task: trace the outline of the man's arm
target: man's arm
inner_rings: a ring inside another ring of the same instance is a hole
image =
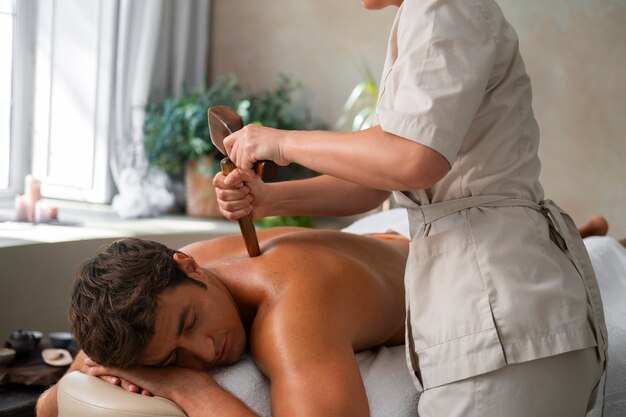
[[[237,398],[217,384],[207,373],[179,367],[156,368],[144,366],[128,369],[107,368],[100,366],[89,367],[88,373],[93,376],[110,375],[116,375],[159,396],[172,400],[181,407],[188,417],[223,417],[230,416],[253,417],[257,415]]]
[[[36,417],[58,417],[57,398],[57,385],[55,384],[47,390],[38,398],[36,406]]]
[[[102,378],[108,382],[121,386],[128,391],[139,393],[144,391],[170,399],[179,405],[189,417],[213,417],[232,416],[253,417],[257,415],[238,399],[222,388],[206,373],[188,369],[172,367],[164,368],[139,367],[131,370],[111,369],[94,364],[81,350],[67,372],[78,371]],[[54,385],[39,397],[36,407],[36,417],[58,417],[57,398],[57,385]]]

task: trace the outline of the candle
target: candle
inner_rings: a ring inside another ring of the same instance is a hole
[[[35,223],[47,223],[57,219],[58,211],[57,207],[50,204],[40,199],[35,205]]]
[[[27,175],[25,178],[25,196],[30,197],[33,204],[42,198],[41,191],[41,181],[35,178],[31,175]]]
[[[15,220],[23,222],[28,221],[30,210],[30,203],[29,205],[30,200],[23,195],[15,195]]]
[[[27,175],[25,178],[25,196],[28,201],[29,208],[28,217],[28,221],[32,222],[35,221],[35,214],[36,203],[42,198],[41,191],[41,181],[35,178],[31,175]]]

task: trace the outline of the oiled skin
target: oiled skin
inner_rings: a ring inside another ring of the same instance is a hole
[[[255,258],[248,258],[241,236],[233,236],[196,243],[180,249],[196,260],[200,266],[216,274],[232,293],[243,314],[244,323],[250,323],[250,349],[255,362],[271,380],[273,413],[277,415],[368,415],[367,400],[353,352],[383,345],[396,345],[404,342],[404,300],[403,277],[409,242],[397,240],[383,240],[331,231],[316,231],[291,228],[276,228],[258,232],[262,255]]]

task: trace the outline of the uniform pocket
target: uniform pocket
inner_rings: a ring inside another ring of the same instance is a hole
[[[419,352],[453,340],[457,341],[467,336],[482,333],[493,335],[495,327],[489,299],[489,292],[485,285],[478,261],[473,237],[467,223],[463,223],[434,234],[412,241],[405,284],[410,301],[410,314],[416,351]],[[420,366],[428,366],[421,357],[420,357]]]

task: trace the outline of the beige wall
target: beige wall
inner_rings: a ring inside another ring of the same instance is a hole
[[[542,134],[540,153],[543,163],[542,179],[547,195],[554,199],[565,209],[570,211],[578,223],[595,213],[605,213],[611,225],[610,234],[619,238],[626,236],[626,105],[626,3],[622,0],[561,0],[546,2],[534,0],[523,2],[508,0],[502,2],[502,7],[518,30],[521,46],[534,87],[534,109]]]
[[[252,89],[265,88],[273,85],[278,72],[285,72],[304,85],[308,102],[312,107],[316,116],[332,124],[338,118],[345,99],[356,84],[364,79],[365,67],[369,67],[377,80],[380,76],[384,61],[388,35],[395,13],[391,8],[378,12],[363,10],[358,0],[275,0],[271,2],[262,2],[254,0],[215,0],[213,8],[212,48],[211,53],[213,77],[230,72],[235,73],[241,82]]]
[[[0,247],[0,331],[0,346],[3,346],[10,333],[19,327],[29,330],[38,330],[46,334],[52,331],[69,331],[67,313],[74,272],[82,261],[93,256],[101,246],[109,243],[118,238],[110,238],[51,243],[38,243],[7,247]],[[218,236],[218,233],[198,233],[139,236],[163,243],[171,247],[181,247],[189,243]]]
[[[623,179],[626,169],[622,160],[626,152],[626,5],[623,0],[555,0],[548,2],[540,0],[500,0],[500,5],[519,33],[522,52],[534,85],[534,108],[542,133],[541,155],[543,163],[542,179],[548,197],[554,199],[580,223],[594,213],[606,213],[612,226],[611,236],[626,237],[626,190]],[[268,3],[255,0],[215,0],[214,5],[212,44],[212,73],[213,77],[230,72],[235,73],[243,84],[252,89],[270,87],[279,71],[290,74],[307,88],[303,96],[313,110],[313,114],[329,123],[336,121],[349,91],[363,78],[363,63],[367,64],[376,77],[380,78],[389,31],[395,14],[395,7],[377,12],[363,10],[357,0],[319,0],[309,1],[275,0]]]

